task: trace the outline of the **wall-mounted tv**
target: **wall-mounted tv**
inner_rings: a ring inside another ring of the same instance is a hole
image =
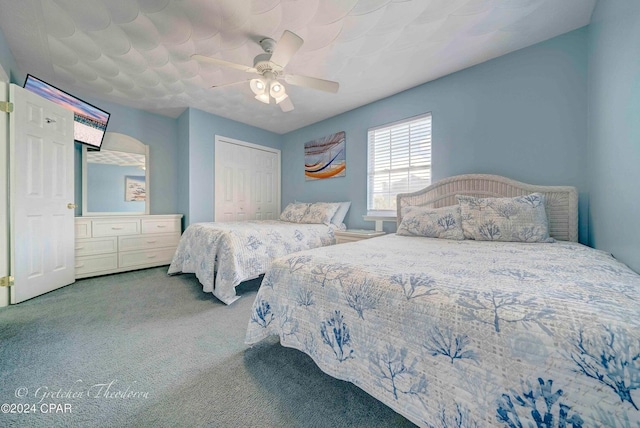
[[[84,144],[99,151],[102,143],[110,116],[110,114],[55,87],[31,75],[27,75],[24,88],[56,103],[74,112],[74,138],[76,142]]]

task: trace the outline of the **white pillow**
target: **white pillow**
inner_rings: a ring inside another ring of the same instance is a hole
[[[331,223],[339,227],[343,224],[345,218],[348,211],[350,207],[351,203],[350,201],[346,202],[342,202],[338,203],[339,207],[331,220]]]

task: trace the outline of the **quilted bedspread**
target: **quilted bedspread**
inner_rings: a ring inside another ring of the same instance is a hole
[[[379,238],[296,253],[275,260],[266,274],[253,306],[245,342],[251,345],[270,335],[279,335],[282,345],[299,349],[310,356],[325,373],[355,384],[422,427],[640,427],[640,276],[607,254],[572,242],[533,244],[442,240],[429,238],[389,235]]]
[[[238,299],[234,288],[243,281],[257,277],[266,272],[273,259],[294,252],[322,246],[335,244],[334,226],[329,226],[322,224],[302,224],[271,220],[260,221],[196,223],[188,226],[181,238],[168,271],[169,274],[180,273],[194,273],[203,286],[203,291],[212,293],[224,303],[229,304]]]

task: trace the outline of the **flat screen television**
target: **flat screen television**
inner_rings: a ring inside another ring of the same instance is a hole
[[[100,149],[104,137],[110,114],[51,85],[29,74],[25,80],[24,88],[56,103],[74,112],[74,138],[76,142],[84,144],[96,150]]]

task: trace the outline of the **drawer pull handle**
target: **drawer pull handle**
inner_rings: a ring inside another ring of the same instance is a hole
[[[76,269],[84,267],[84,264],[80,264],[78,265],[75,266]]]
[[[151,259],[156,257],[156,255],[148,255],[147,258]]]
[[[145,241],[149,244],[152,244],[158,242],[155,240],[151,241]]]
[[[76,247],[75,250],[80,250],[86,248],[83,246],[78,246],[80,247]]]
[[[121,230],[124,228],[122,227],[118,227],[114,226],[113,225],[112,230]]]
[[[157,225],[158,228],[164,228],[167,226],[165,225]]]

